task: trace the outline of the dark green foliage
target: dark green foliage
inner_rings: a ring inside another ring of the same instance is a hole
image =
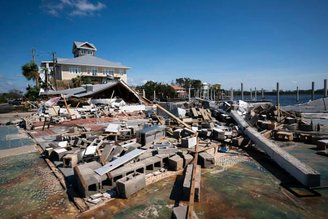
[[[136,89],[137,90],[141,93],[142,93],[142,90],[145,90],[146,97],[150,99],[153,99],[154,95],[154,89],[156,93],[156,99],[161,99],[161,100],[169,98],[173,98],[175,96],[175,92],[173,88],[169,85],[155,82],[151,81],[147,81],[143,86],[137,86]]]
[[[83,84],[91,84],[92,82],[90,78],[88,77],[84,77],[79,75],[79,76],[76,77],[72,79],[73,88],[74,87],[79,87]]]
[[[39,87],[39,71],[38,66],[35,62],[31,62],[22,66],[22,73],[24,77],[28,80],[31,80],[35,81],[36,85],[36,87]]]
[[[0,103],[7,103],[8,101],[18,99],[23,97],[23,92],[15,89],[11,90],[6,93],[4,93],[0,94]]]
[[[32,87],[29,84],[27,88],[26,87],[27,93],[26,92],[25,97],[29,100],[33,101],[36,100],[39,96],[39,92],[41,90],[37,87],[36,86]]]

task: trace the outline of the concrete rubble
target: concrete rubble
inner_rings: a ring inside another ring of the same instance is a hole
[[[184,174],[183,189],[183,200],[189,200],[192,179],[195,178],[195,202],[201,202],[200,190],[201,186],[201,168],[212,168],[216,166],[217,153],[228,153],[229,149],[249,147],[254,143],[258,146],[260,139],[283,141],[303,141],[313,143],[317,145],[318,150],[326,150],[328,146],[326,134],[313,135],[312,131],[318,129],[318,124],[310,123],[292,112],[279,111],[276,107],[269,103],[250,103],[242,101],[229,101],[214,103],[206,100],[198,99],[181,105],[172,103],[160,103],[156,105],[136,94],[136,92],[120,85],[126,89],[117,96],[113,95],[117,91],[111,90],[101,99],[96,91],[93,97],[91,88],[84,95],[71,93],[69,91],[48,93],[48,96],[60,95],[42,105],[36,114],[20,120],[19,124],[31,132],[42,148],[44,157],[53,163],[63,175],[71,196],[73,200],[82,199],[77,205],[83,205],[79,209],[87,209],[116,198],[128,198],[144,188],[151,183],[172,175]],[[173,209],[173,215],[177,218],[184,218],[188,211],[188,206],[178,206]],[[317,186],[320,176],[313,169],[313,177],[309,182],[300,180],[304,185]],[[196,177],[192,172],[194,156],[197,155]],[[38,136],[45,132],[50,132],[52,136],[44,140]],[[254,129],[257,134],[251,137],[247,130],[248,126]],[[288,153],[279,148],[279,153],[286,157]],[[319,124],[323,131],[326,125]],[[106,89],[113,88],[107,85]],[[134,97],[125,98],[130,95]]]

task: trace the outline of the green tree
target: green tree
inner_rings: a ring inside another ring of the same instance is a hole
[[[156,98],[165,99],[168,97],[171,98],[175,96],[175,92],[173,88],[170,85],[166,84],[159,83],[152,81],[147,81],[144,85],[135,87],[137,88],[135,89],[141,93],[142,93],[142,90],[145,90],[146,97],[150,99],[153,99],[154,97],[154,90],[156,93]]]
[[[82,79],[80,75],[79,75],[74,78],[72,80],[73,87],[80,87],[82,83]]]
[[[35,85],[38,89],[39,87],[39,70],[38,65],[34,62],[33,61],[31,62],[26,64],[22,66],[22,73],[24,77],[28,80],[31,80],[35,81]]]
[[[26,87],[27,93],[26,92],[25,96],[28,100],[32,100],[32,101],[36,100],[39,96],[40,89],[38,87],[34,86],[33,87],[29,85],[28,85],[27,89]]]

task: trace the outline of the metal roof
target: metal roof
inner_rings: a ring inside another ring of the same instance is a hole
[[[131,151],[109,163],[95,170],[96,173],[101,176],[111,171],[128,162],[145,152],[145,150],[135,149]]]
[[[84,87],[76,87],[78,88],[74,88],[62,90],[58,90],[56,91],[50,90],[43,93],[41,94],[48,95],[59,95],[64,94],[62,95],[72,96],[72,95],[81,93],[86,91],[86,88]]]
[[[77,97],[84,97],[92,95],[105,90],[114,86],[120,83],[117,81],[110,81],[105,84],[86,85],[84,85],[85,89],[85,91],[80,93],[75,94],[72,96]],[[86,91],[88,90],[87,87],[91,87],[90,91]]]
[[[68,65],[77,65],[88,66],[105,67],[109,67],[107,68],[114,67],[123,68],[127,69],[130,67],[125,66],[120,63],[106,60],[92,55],[85,55],[77,57],[71,59],[59,58],[57,60],[57,64]]]
[[[74,41],[74,46],[75,44],[76,48],[80,48],[85,44],[89,44],[92,48],[93,46],[94,50],[97,50],[94,44],[88,42],[84,42]]]
[[[92,95],[105,90],[114,86],[119,85],[123,86],[125,88],[130,92],[132,93],[127,96],[134,95],[140,102],[145,103],[145,101],[139,96],[137,92],[128,86],[124,81],[120,80],[113,80],[111,81],[110,81],[105,84],[85,85],[80,86],[82,87],[68,89],[55,91],[50,90],[42,93],[39,95],[66,95],[67,97],[71,97],[71,96],[79,98],[81,97],[85,97],[92,96]]]

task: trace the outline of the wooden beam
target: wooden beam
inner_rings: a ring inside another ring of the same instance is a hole
[[[195,146],[195,150],[193,163],[193,167],[191,183],[190,191],[189,204],[187,216],[187,219],[193,219],[194,206],[195,188],[196,175],[198,156],[198,136],[197,138],[197,142]]]
[[[156,106],[170,116],[174,119],[179,123],[180,123],[186,127],[190,129],[191,129],[191,126],[187,124],[180,119],[164,108],[158,104],[155,104]],[[193,132],[194,134],[194,131]]]
[[[64,95],[62,95],[64,101],[65,107],[70,116],[71,116],[71,115],[68,104],[67,103],[66,99]]]

